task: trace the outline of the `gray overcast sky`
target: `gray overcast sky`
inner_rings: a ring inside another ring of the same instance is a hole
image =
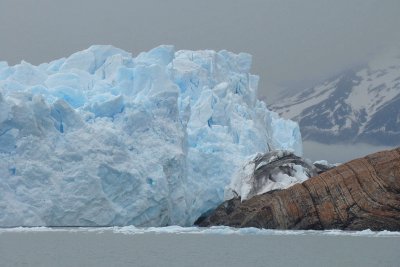
[[[400,43],[400,0],[305,0],[301,1],[263,0],[196,0],[158,0],[135,1],[123,0],[71,0],[67,1],[47,0],[0,0],[0,59],[14,64],[22,60],[37,64],[65,56],[94,44],[111,44],[136,54],[162,44],[173,44],[178,49],[225,49],[237,52],[250,52],[253,56],[253,73],[261,76],[260,94],[271,99],[282,87],[303,88],[318,80],[323,79],[351,66],[361,63],[382,49]]]

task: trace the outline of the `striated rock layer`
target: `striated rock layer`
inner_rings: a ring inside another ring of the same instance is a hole
[[[360,230],[367,229],[400,231],[400,148],[392,150],[375,153],[362,158],[353,160],[285,190],[274,191],[256,196],[246,201],[242,202],[237,198],[227,201],[221,205],[209,216],[197,223],[201,226],[224,225],[239,227],[251,227],[281,229],[331,229]]]

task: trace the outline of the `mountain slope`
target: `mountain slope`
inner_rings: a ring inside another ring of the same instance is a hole
[[[382,145],[400,145],[400,57],[392,57],[388,59],[370,62],[367,66],[354,70],[347,71],[336,77],[312,88],[301,92],[293,96],[280,99],[270,108],[285,117],[290,118],[299,122],[304,139],[317,141],[325,143],[334,143],[341,142],[350,143],[363,142]]]

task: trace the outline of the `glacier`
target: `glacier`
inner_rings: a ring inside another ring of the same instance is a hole
[[[96,45],[67,57],[36,66],[26,62],[11,66],[6,62],[0,62],[0,227],[27,226],[96,226],[125,225],[146,226],[191,225],[203,213],[221,203],[224,198],[224,190],[234,175],[252,155],[275,149],[292,150],[298,155],[302,154],[301,134],[297,123],[282,118],[267,109],[265,103],[257,99],[258,76],[250,74],[251,55],[244,53],[235,54],[227,51],[175,51],[173,46],[163,45],[133,57],[132,54],[112,46]]]

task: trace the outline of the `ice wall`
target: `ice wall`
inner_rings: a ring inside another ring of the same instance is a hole
[[[129,225],[144,226],[191,225],[199,215],[223,201],[224,189],[233,175],[251,155],[273,149],[293,149],[298,155],[302,153],[300,132],[297,123],[283,119],[266,108],[265,104],[256,98],[258,77],[250,74],[251,56],[245,53],[235,54],[225,51],[174,51],[173,46],[161,46],[133,58],[131,54],[111,46],[93,46],[68,57],[36,66],[23,62],[12,67],[0,61],[0,226],[67,226]]]

